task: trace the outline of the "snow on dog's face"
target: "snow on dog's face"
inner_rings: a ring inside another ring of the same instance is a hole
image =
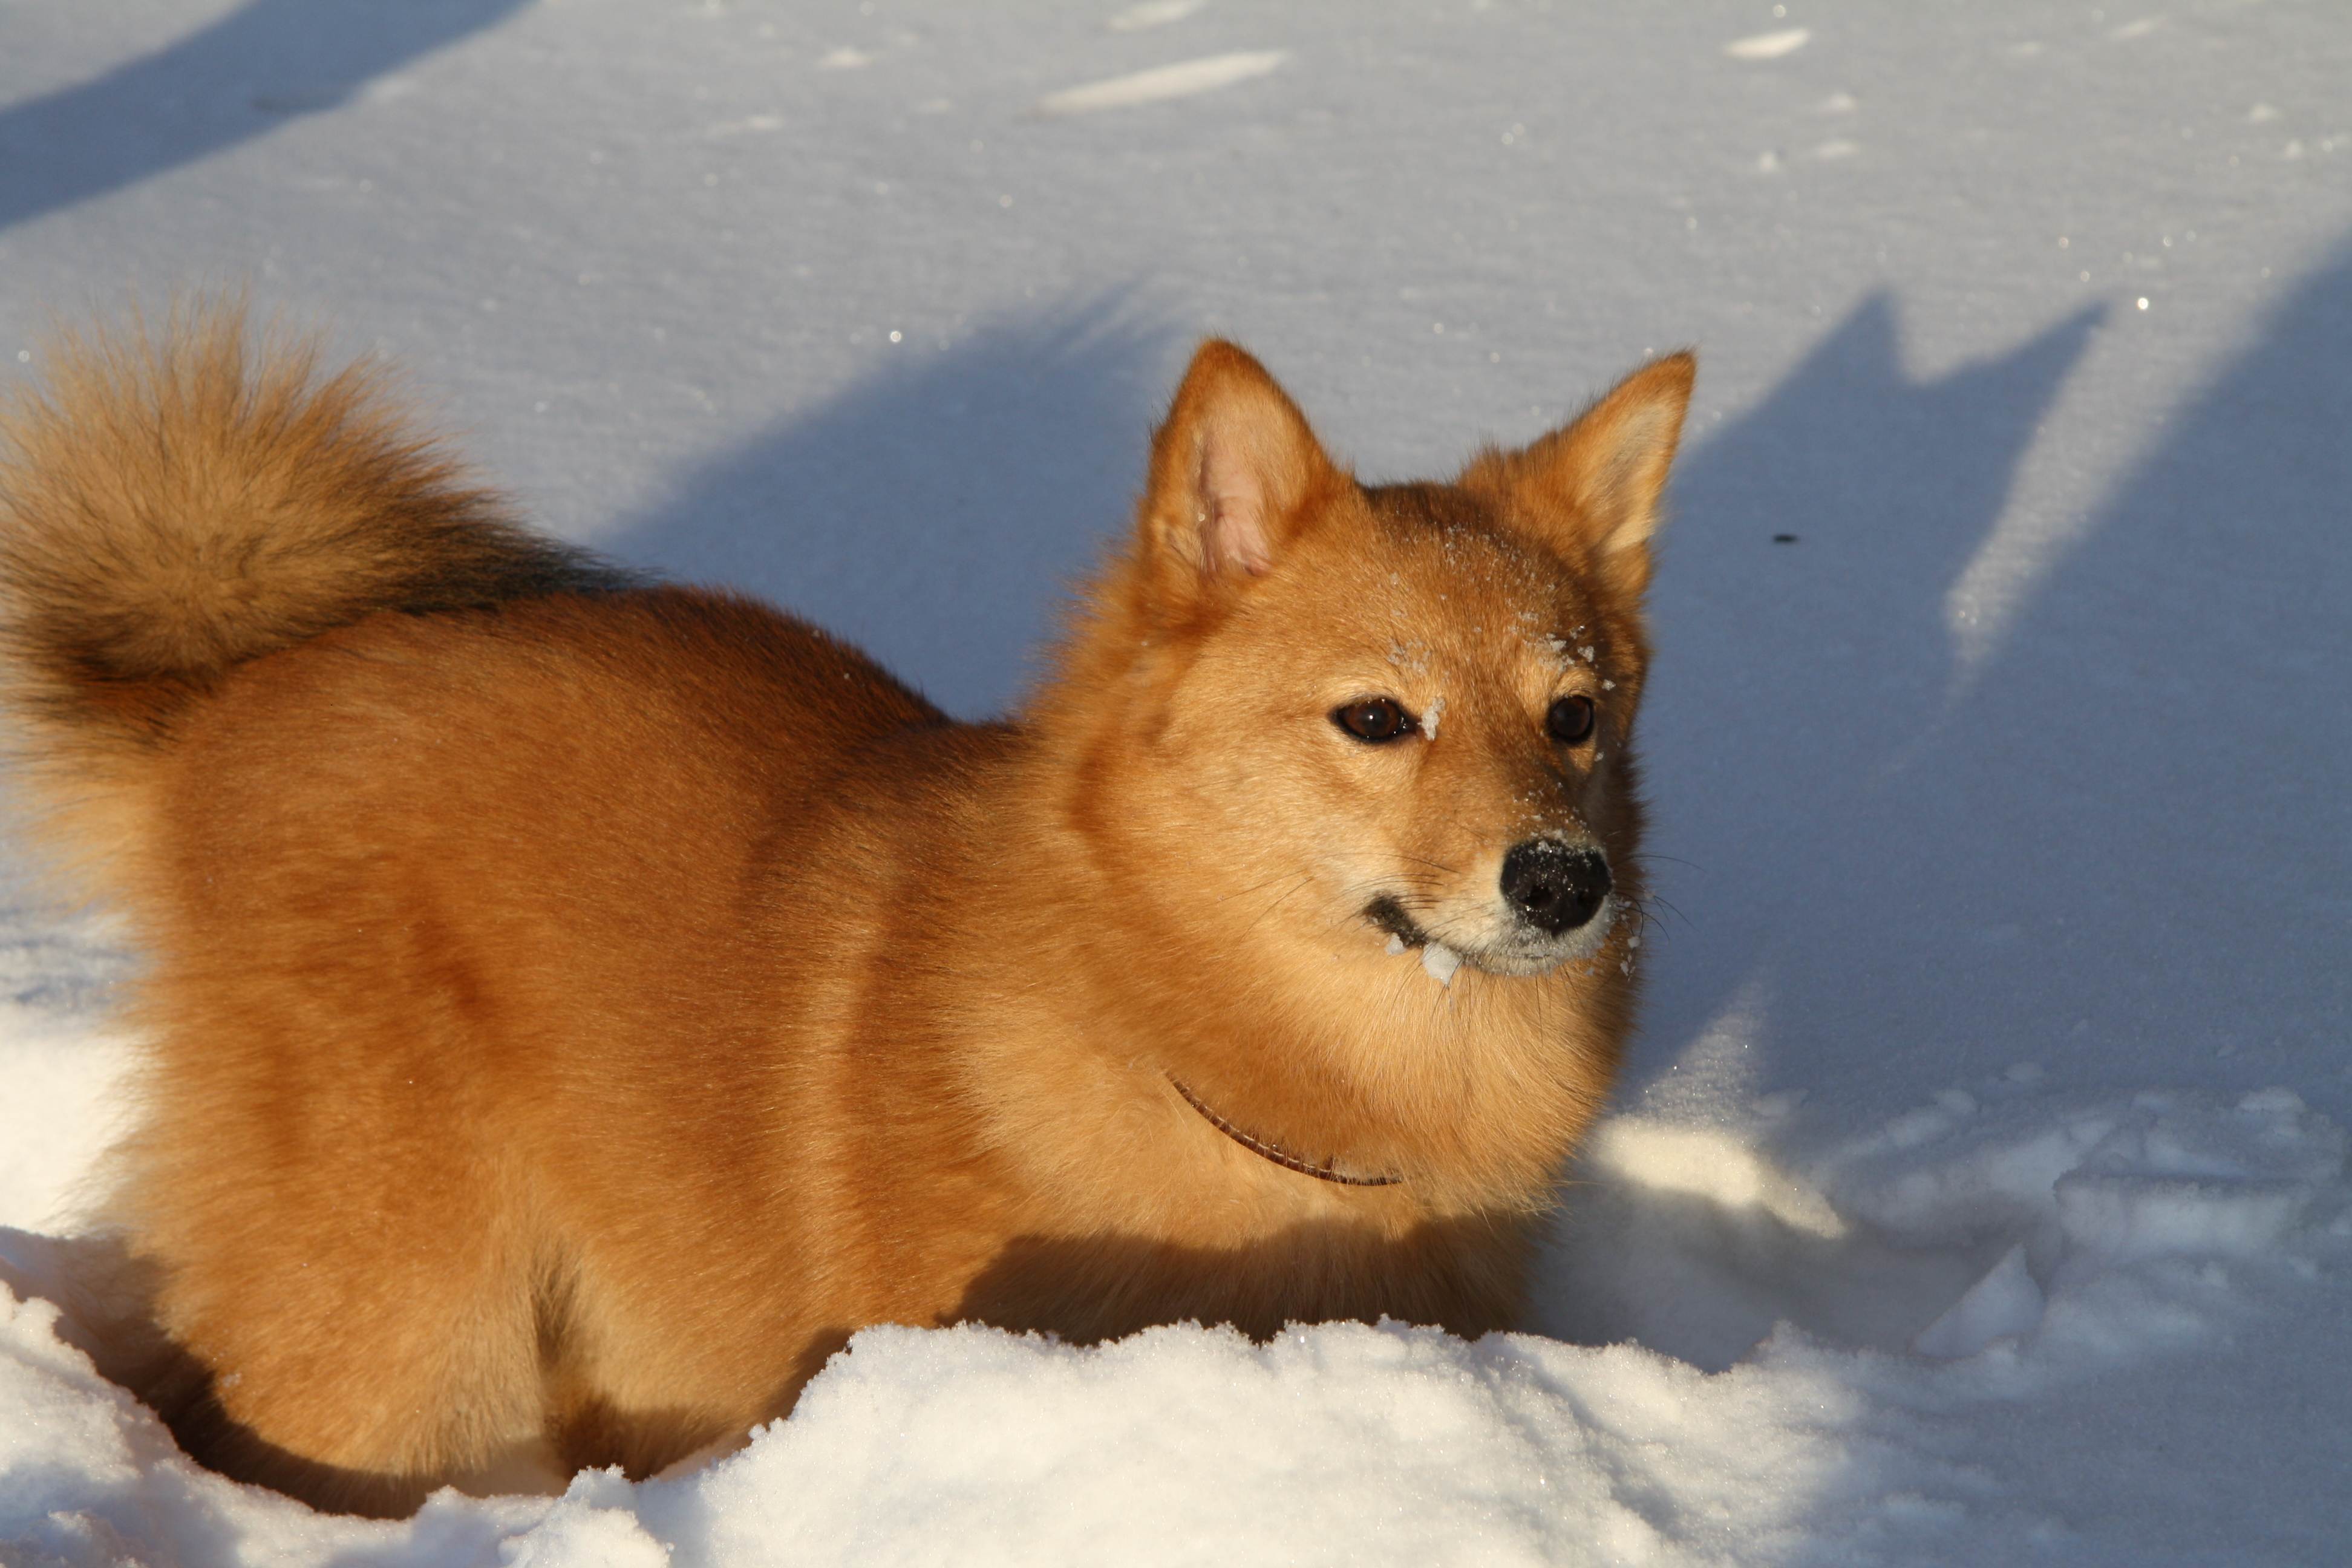
[[[1215,871],[1215,898],[1243,917],[1250,946],[1295,942],[1346,960],[1376,957],[1449,984],[1461,964],[1496,976],[1535,976],[1595,954],[1618,927],[1631,889],[1638,808],[1628,742],[1648,656],[1640,615],[1659,501],[1691,384],[1691,360],[1676,355],[1642,370],[1570,426],[1516,453],[1482,453],[1454,483],[1362,488],[1328,458],[1297,409],[1255,362],[1228,344],[1202,348],[1157,440],[1139,545],[1125,584],[1136,643],[1123,685],[1144,716],[1133,737],[1161,783],[1149,819],[1175,828],[1191,866]]]

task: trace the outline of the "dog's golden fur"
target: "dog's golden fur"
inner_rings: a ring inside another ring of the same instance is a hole
[[[7,416],[0,497],[0,626],[23,770],[52,846],[127,916],[149,960],[136,1010],[152,1046],[110,1216],[151,1289],[160,1350],[137,1375],[200,1459],[330,1505],[383,1512],[517,1462],[656,1468],[773,1417],[859,1326],[974,1321],[1091,1341],[1188,1317],[1271,1333],[1286,1321],[1393,1316],[1475,1334],[1513,1321],[1532,1223],[1611,1079],[1632,1006],[1639,816],[1628,735],[1643,686],[1649,540],[1692,379],[1686,355],[1650,364],[1570,426],[1520,452],[1482,454],[1451,484],[1360,487],[1255,362],[1227,343],[1202,347],[1156,437],[1135,535],[1086,593],[1051,673],[1010,721],[954,723],[854,649],[764,605],[713,591],[639,584],[523,531],[394,416],[362,372],[326,378],[219,310],[184,318],[159,341],[68,341]],[[1588,929],[1538,951],[1497,922],[1496,869],[1513,844],[1545,837],[1605,854],[1617,890]],[[1336,708],[1384,695],[1420,721],[1401,742],[1367,745],[1333,722]],[[1548,703],[1591,697],[1599,729],[1579,747],[1546,736]]]

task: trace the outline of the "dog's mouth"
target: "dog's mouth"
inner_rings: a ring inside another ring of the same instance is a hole
[[[1360,912],[1363,921],[1390,937],[1390,952],[1422,951],[1424,967],[1435,979],[1448,983],[1456,965],[1465,965],[1496,975],[1524,977],[1542,975],[1567,963],[1591,957],[1607,941],[1622,904],[1615,896],[1605,896],[1591,919],[1564,933],[1547,933],[1515,921],[1499,936],[1469,942],[1447,933],[1434,933],[1421,924],[1395,896],[1382,894],[1370,900]]]
[[[1405,948],[1416,949],[1427,946],[1431,939],[1394,897],[1383,894],[1374,899],[1362,910],[1362,918],[1375,928],[1395,938]]]

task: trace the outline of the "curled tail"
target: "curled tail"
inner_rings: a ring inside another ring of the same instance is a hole
[[[21,394],[0,416],[0,652],[8,661],[7,696],[32,724],[107,731],[134,744],[167,733],[172,714],[234,666],[383,609],[420,612],[481,605],[553,592],[618,586],[619,575],[574,550],[524,531],[387,405],[377,373],[363,363],[321,378],[309,347],[249,343],[241,310],[215,307],[177,314],[162,339],[67,336],[51,350],[47,388]]]
[[[10,749],[52,805],[68,805],[131,781],[139,755],[169,742],[176,717],[239,664],[384,609],[421,613],[625,585],[622,574],[562,544],[526,531],[434,445],[407,426],[366,363],[322,376],[312,347],[250,338],[241,309],[216,305],[175,311],[164,333],[66,335],[48,349],[46,383],[0,405],[0,700],[10,710]]]

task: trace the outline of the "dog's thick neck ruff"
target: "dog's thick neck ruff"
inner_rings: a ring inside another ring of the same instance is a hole
[[[1208,1106],[1185,1083],[1171,1075],[1168,1080],[1188,1105],[1219,1131],[1252,1152],[1287,1170],[1337,1184],[1371,1187],[1402,1184],[1403,1178],[1394,1174],[1361,1175],[1339,1172],[1328,1161],[1319,1166],[1286,1152],[1277,1145],[1248,1135]]]

